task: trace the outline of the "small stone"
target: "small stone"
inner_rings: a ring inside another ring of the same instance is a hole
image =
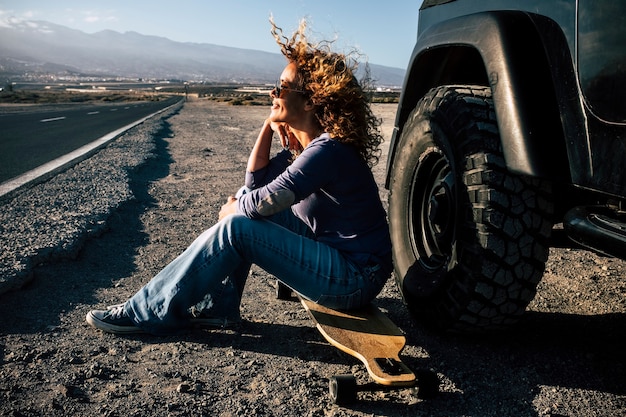
[[[191,387],[188,383],[182,382],[184,383],[179,384],[176,389],[178,393],[186,393],[191,391]]]

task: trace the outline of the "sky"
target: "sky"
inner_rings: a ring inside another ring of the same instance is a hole
[[[209,43],[218,45],[280,53],[270,33],[269,16],[273,15],[276,24],[289,35],[296,29],[300,20],[306,17],[313,40],[335,40],[336,50],[346,52],[355,48],[365,55],[370,63],[405,69],[408,63],[417,33],[417,16],[422,0],[293,0],[289,1],[281,0],[100,0],[0,0],[0,25],[11,19],[24,20],[42,20],[90,33],[108,29],[120,32],[134,31],[146,35],[160,36],[179,42]]]

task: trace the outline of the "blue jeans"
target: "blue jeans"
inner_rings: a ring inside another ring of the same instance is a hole
[[[357,308],[370,302],[381,290],[391,273],[382,270],[379,265],[360,267],[347,259],[337,250],[312,238],[309,228],[288,209],[271,217],[254,220],[238,214],[228,216],[200,235],[182,254],[169,264],[131,298],[125,305],[126,312],[137,325],[149,333],[165,335],[178,333],[189,327],[194,312],[200,311],[213,317],[238,320],[241,297],[251,265],[255,264],[276,277],[280,281],[304,297],[337,310]]]

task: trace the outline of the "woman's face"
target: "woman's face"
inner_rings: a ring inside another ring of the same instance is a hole
[[[304,108],[307,99],[299,91],[296,85],[297,69],[295,63],[289,63],[285,68],[282,73],[279,80],[281,89],[279,98],[275,89],[270,92],[270,96],[272,99],[272,104],[270,118],[271,122],[285,122],[293,126],[297,125],[298,120],[301,120],[305,113]]]

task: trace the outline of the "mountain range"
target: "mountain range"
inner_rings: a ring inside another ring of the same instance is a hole
[[[44,21],[20,21],[0,24],[0,82],[10,81],[14,78],[37,75],[62,75],[135,78],[140,79],[173,79],[190,81],[252,83],[274,82],[284,67],[285,61],[281,54],[202,43],[176,42],[163,37],[144,35],[134,32],[122,33],[106,30],[91,34]],[[397,87],[402,85],[405,70],[369,63],[371,76],[378,87]]]

